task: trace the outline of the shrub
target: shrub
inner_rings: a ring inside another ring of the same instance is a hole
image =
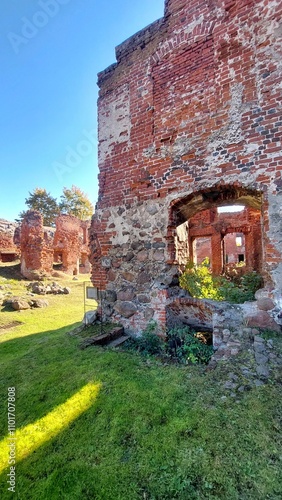
[[[250,300],[254,300],[256,290],[260,288],[262,284],[262,277],[255,271],[243,274],[242,276],[234,275],[233,277],[224,275],[220,276],[213,276],[209,268],[207,259],[205,259],[202,264],[198,265],[189,262],[179,280],[180,286],[188,291],[192,297],[219,300],[226,300],[233,303],[242,303]]]
[[[200,265],[196,265],[192,262],[188,262],[183,273],[179,279],[180,286],[188,291],[192,297],[219,300],[222,298],[209,268],[208,258],[206,258]]]
[[[209,361],[213,353],[213,347],[209,345],[205,344],[196,337],[196,332],[187,326],[180,328],[174,328],[168,331],[167,336],[167,352],[170,357],[176,358],[178,362],[186,364],[190,363],[194,364],[198,363],[202,363],[207,364]]]
[[[155,333],[157,325],[156,322],[150,322],[140,337],[133,337],[125,343],[125,347],[129,349],[136,350],[145,356],[148,355],[158,355],[163,353],[164,349],[164,340]]]
[[[213,347],[205,344],[196,337],[196,332],[192,330],[187,326],[186,327],[170,329],[167,333],[167,340],[165,341],[155,333],[156,325],[155,323],[151,323],[142,334],[142,336],[128,340],[124,345],[125,349],[136,351],[145,356],[151,355],[160,356],[166,359],[173,359],[180,363],[185,364],[208,363],[213,353]]]

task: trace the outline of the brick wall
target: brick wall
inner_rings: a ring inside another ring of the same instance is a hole
[[[0,219],[0,262],[3,261],[3,262],[12,261],[19,257],[20,252],[20,248],[18,236],[19,229],[18,224],[2,219]]]
[[[168,290],[174,281],[177,270],[177,227],[194,215],[197,211],[236,201],[261,211],[262,224],[263,271],[266,283],[279,289],[281,281],[281,229],[282,183],[281,134],[282,126],[281,87],[282,65],[282,5],[280,1],[228,0],[201,1],[167,0],[163,17],[116,48],[117,62],[98,75],[98,83],[100,88],[98,108],[99,128],[99,196],[91,231],[91,242],[94,285],[117,292],[133,285],[136,295],[131,301],[136,311],[130,318],[124,318],[114,303],[108,303],[108,316],[122,321],[135,331],[147,321],[149,305],[159,290]],[[144,287],[149,303],[140,302],[137,297],[144,294]]]

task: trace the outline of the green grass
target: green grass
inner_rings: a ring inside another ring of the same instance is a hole
[[[48,297],[50,307],[22,312],[0,312],[2,325],[18,319],[24,323],[1,335],[0,402],[2,409],[0,424],[0,451],[7,433],[7,387],[16,386],[16,421],[20,446],[29,425],[36,423],[44,438],[40,443],[30,435],[31,444],[26,441],[26,456],[16,464],[16,493],[7,491],[7,468],[0,477],[0,498],[4,500],[12,498],[23,500],[81,499],[114,500],[174,500],[213,499],[236,500],[279,500],[282,496],[282,456],[281,439],[282,391],[278,381],[246,392],[236,399],[229,397],[221,399],[223,393],[219,382],[224,375],[220,367],[214,372],[206,372],[200,367],[181,367],[161,364],[150,358],[144,359],[135,354],[91,347],[83,351],[77,347],[81,339],[65,334],[73,327],[77,326],[83,315],[83,287],[81,282],[71,282],[72,293],[68,296]],[[95,395],[85,406],[82,394],[90,384],[97,388]],[[78,407],[77,414],[72,415],[73,406]]]

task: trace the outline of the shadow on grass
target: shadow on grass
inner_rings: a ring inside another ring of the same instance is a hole
[[[23,276],[20,271],[20,265],[19,261],[14,262],[16,263],[9,263],[1,264],[0,267],[0,277],[4,278],[8,280],[10,279],[27,281]]]

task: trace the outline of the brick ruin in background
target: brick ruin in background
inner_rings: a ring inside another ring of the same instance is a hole
[[[219,274],[241,263],[242,265],[242,272],[248,272],[253,270],[262,273],[263,271],[262,258],[262,242],[261,214],[259,210],[247,206],[243,210],[233,213],[226,212],[220,213],[217,208],[210,209],[201,211],[189,219],[189,222],[184,223],[184,227],[181,225],[176,229],[178,237],[177,253],[176,258],[180,265],[185,266],[189,257],[195,264],[199,264],[207,257],[210,261],[213,274]]]
[[[70,215],[61,215],[56,218],[56,230],[53,243],[54,253],[54,261],[62,264],[62,270],[67,273],[76,275],[83,271],[85,273],[90,272],[90,265],[88,257],[89,250],[88,247],[88,235],[89,221],[82,221],[75,217]]]
[[[52,235],[46,231],[44,231],[43,224],[43,217],[39,212],[30,210],[28,211],[23,219],[21,226],[21,274],[28,279],[32,280],[40,278],[42,276],[51,274],[53,270],[53,260]]]
[[[76,275],[80,273],[89,273],[90,267],[88,256],[88,230],[90,223],[89,221],[81,221],[76,217],[69,215],[59,215],[56,219],[56,228],[48,227],[43,226],[43,219],[40,213],[36,211],[28,211],[22,222],[21,229],[21,272],[23,276],[29,279],[37,279],[43,276],[52,275],[54,271],[53,266],[54,262],[59,264],[59,269],[67,274]]]
[[[19,226],[17,223],[11,222],[0,218],[0,262],[11,262],[19,258],[20,252],[20,237]]]
[[[103,308],[106,318],[121,322],[130,332],[140,332],[152,318],[165,328],[172,294],[176,292],[177,277],[182,264],[179,254],[191,257],[187,227],[200,212],[231,204],[242,204],[249,213],[259,214],[261,236],[257,252],[266,290],[278,303],[281,298],[282,267],[281,254],[282,176],[281,134],[282,126],[281,88],[282,68],[282,5],[280,1],[250,0],[166,0],[164,17],[134,35],[116,48],[117,62],[99,74],[98,83],[100,88],[98,107],[99,129],[99,196],[91,229],[92,282],[105,291]],[[247,246],[251,234],[247,227],[243,232]],[[216,234],[218,244],[222,242],[224,233]],[[249,259],[257,260],[249,245]],[[221,263],[212,263],[219,268]]]

